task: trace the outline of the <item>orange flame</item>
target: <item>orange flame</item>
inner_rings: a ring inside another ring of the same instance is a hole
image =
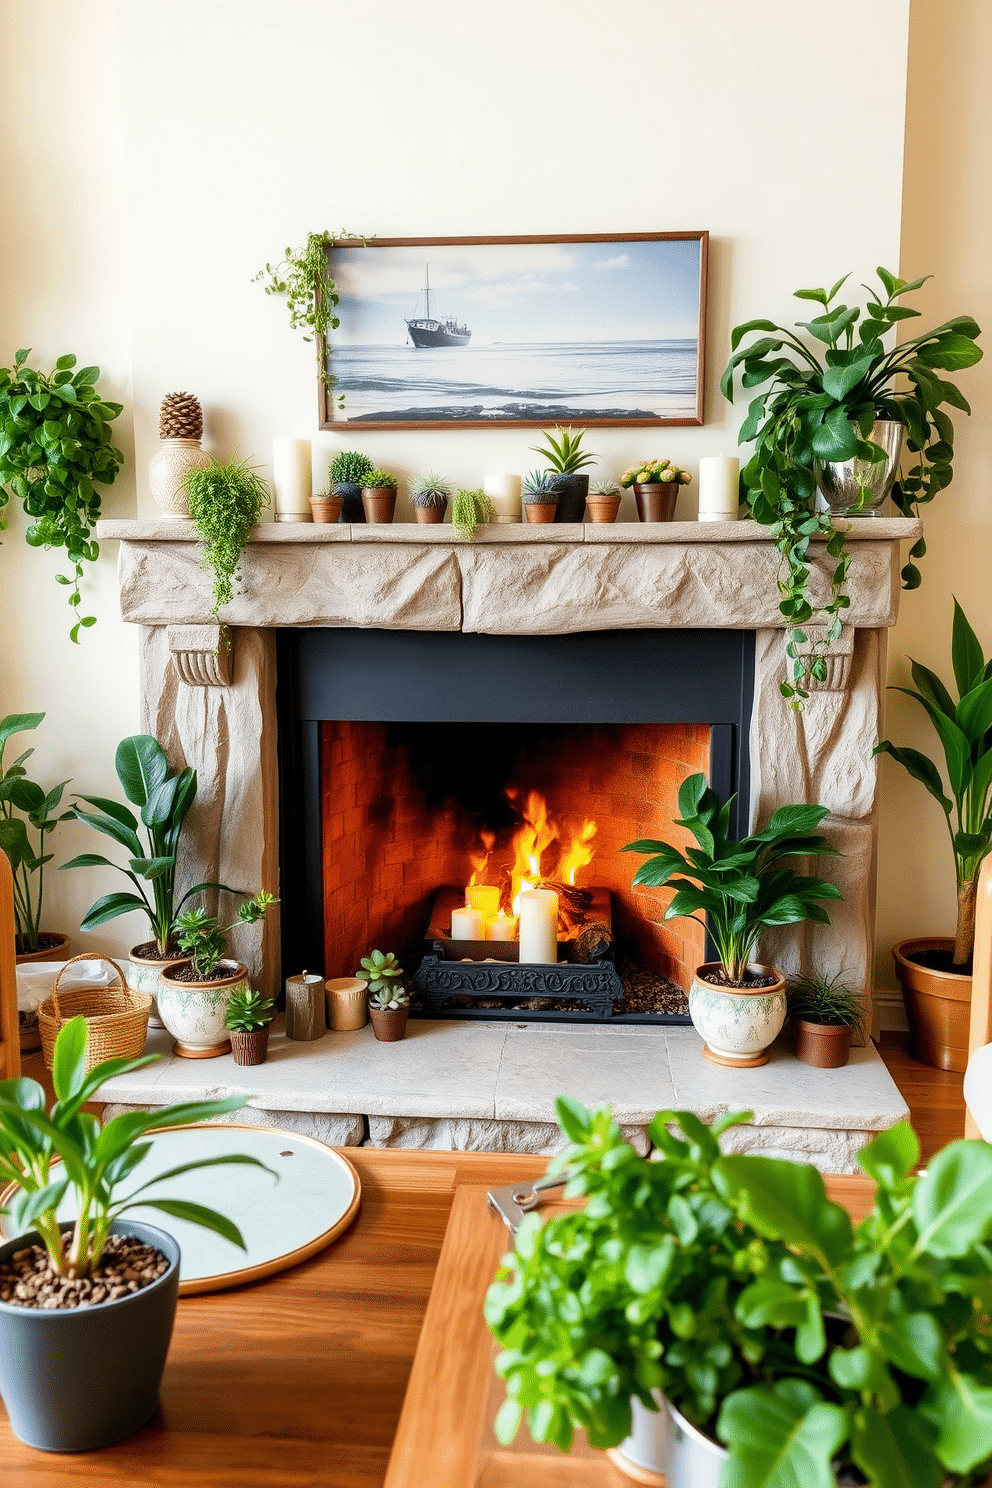
[[[596,821],[586,820],[578,837],[574,838],[570,845],[560,858],[556,875],[559,881],[574,886],[577,871],[591,863],[595,850],[589,845],[597,832]]]
[[[485,850],[484,854],[468,854],[473,869],[469,882],[469,887],[482,883],[495,840],[495,834],[487,831],[481,831],[479,835]]]
[[[484,851],[468,852],[472,871],[467,888],[499,880],[501,872],[509,874],[509,914],[519,915],[519,894],[546,880],[575,886],[577,874],[594,859],[593,840],[598,832],[596,822],[587,818],[580,828],[570,832],[549,815],[546,799],[538,791],[530,790],[519,807],[522,823],[513,836],[510,846],[512,860],[505,869],[498,861],[492,862],[496,839],[494,833],[483,831],[478,834]],[[510,787],[505,794],[515,803],[520,792]],[[550,850],[555,843],[559,844],[557,859]],[[501,908],[499,918],[507,918],[507,908]]]

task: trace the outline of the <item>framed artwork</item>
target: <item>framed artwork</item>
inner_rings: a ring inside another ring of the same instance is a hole
[[[322,352],[334,384],[333,396],[320,384],[321,426],[326,429],[546,427],[556,423],[589,426],[700,425],[703,421],[704,339],[708,234],[704,232],[534,237],[347,240],[329,247],[330,271],[340,294],[340,326]]]

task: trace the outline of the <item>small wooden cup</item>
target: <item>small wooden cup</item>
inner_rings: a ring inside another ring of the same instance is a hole
[[[286,1004],[286,1018],[285,1029],[287,1037],[299,1041],[310,1041],[322,1037],[326,1030],[324,1014],[324,979],[314,974],[301,974],[288,977],[285,982]]]
[[[348,977],[331,979],[326,982],[326,1000],[328,1025],[332,1031],[352,1031],[362,1028],[367,1020],[367,997],[368,983],[364,979]]]

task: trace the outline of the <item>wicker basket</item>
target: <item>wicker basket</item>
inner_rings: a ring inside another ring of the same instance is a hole
[[[51,1070],[56,1038],[62,1026],[76,1016],[84,1015],[87,1025],[86,1071],[110,1058],[136,1058],[143,1052],[152,1002],[152,996],[128,989],[125,976],[118,964],[108,957],[84,954],[67,961],[56,977],[51,995],[39,1006],[37,1014],[45,1066]],[[115,969],[119,981],[106,987],[86,987],[60,993],[59,984],[68,967],[82,960],[104,961]]]

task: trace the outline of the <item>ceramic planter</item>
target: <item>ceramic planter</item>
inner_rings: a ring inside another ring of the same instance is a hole
[[[368,1010],[375,1037],[378,1041],[389,1042],[402,1040],[405,1035],[409,1014],[409,1005],[394,1009],[380,1009],[370,1005]]]
[[[389,487],[380,487],[376,488],[363,488],[361,495],[366,521],[371,524],[387,524],[393,521],[397,497],[396,489]]]
[[[589,483],[589,475],[577,474],[559,474],[555,476],[554,484],[559,496],[555,520],[559,522],[583,522]]]
[[[206,469],[211,463],[211,457],[202,447],[199,439],[180,437],[163,439],[148,466],[148,483],[151,494],[164,519],[189,519],[188,499],[183,484],[184,479],[188,472],[195,469]]]
[[[367,1021],[367,1001],[368,985],[366,980],[357,978],[336,978],[325,981],[327,1020],[329,1028],[336,1032],[352,1031],[362,1028]]]
[[[446,498],[444,504],[427,506],[414,505],[414,512],[415,519],[418,524],[438,524],[443,523],[448,503]]]
[[[528,523],[550,523],[555,521],[558,508],[557,502],[524,502],[523,511]]]
[[[587,497],[586,503],[587,519],[594,523],[610,523],[616,520],[621,502],[622,496],[618,493],[614,495],[592,494]]]
[[[608,1450],[606,1454],[618,1469],[634,1482],[649,1488],[665,1488],[670,1452],[671,1424],[664,1397],[658,1390],[652,1392],[658,1407],[655,1411],[648,1410],[637,1398],[631,1398],[632,1424],[631,1435],[616,1448]]]
[[[911,1034],[910,1051],[913,1057],[935,1068],[963,1072],[967,1066],[972,979],[970,975],[920,965],[915,958],[933,952],[952,952],[954,943],[952,938],[926,937],[902,941],[893,950],[896,974],[900,982]]]
[[[129,959],[125,966],[127,984],[132,990],[142,992],[151,996],[153,1000],[149,1020],[149,1027],[163,1027],[158,1011],[157,1003],[162,969],[177,959],[177,955],[173,954],[161,959],[144,957],[136,954],[138,948],[134,947],[129,953]]]
[[[69,937],[58,932],[47,931],[41,930],[39,934],[39,940],[43,937],[54,939],[55,943],[37,951],[20,953],[15,956],[15,961],[17,965],[60,960],[66,960],[69,944]]]
[[[339,519],[341,523],[364,524],[366,520],[362,497],[362,489],[357,483],[349,482],[335,482],[334,492],[342,497],[342,506]]]
[[[227,1009],[233,992],[248,989],[248,970],[241,962],[226,960],[219,964],[229,973],[221,979],[200,983],[175,979],[175,972],[188,965],[188,961],[173,962],[162,969],[158,997],[159,1013],[163,1024],[176,1040],[174,1052],[181,1057],[196,1058],[216,1057],[230,1052],[230,1040],[226,1022]]]
[[[670,1423],[670,1432],[666,1473],[667,1488],[721,1488],[723,1467],[728,1455],[725,1448],[700,1431],[668,1400],[663,1399]],[[855,1483],[861,1481],[843,1472],[834,1478],[839,1488],[852,1488]]]
[[[849,1059],[852,1031],[848,1025],[816,1023],[797,1018],[795,1022],[795,1054],[800,1061],[813,1067],[829,1069],[840,1068],[846,1065]]]
[[[250,1031],[230,1029],[229,1036],[234,1063],[243,1066],[260,1065],[266,1061],[270,1024],[266,1024],[264,1027]]]
[[[311,512],[314,523],[319,524],[335,524],[339,522],[343,503],[342,496],[335,494],[321,494],[311,496],[310,501]]]
[[[704,1055],[715,1063],[741,1067],[754,1067],[768,1062],[768,1050],[783,1027],[786,1016],[786,985],[784,976],[776,969],[749,962],[748,973],[757,976],[771,975],[776,979],[773,985],[761,987],[751,991],[723,986],[706,980],[704,974],[717,971],[720,963],[708,963],[698,968],[689,995],[689,1010],[692,1023],[705,1042]]]
[[[174,1238],[157,1228],[144,1223],[117,1221],[112,1232],[134,1236],[162,1252],[170,1263],[166,1272],[147,1287],[125,1297],[83,1308],[45,1310],[18,1307],[0,1301],[0,1390],[15,1436],[30,1446],[50,1452],[78,1452],[113,1444],[138,1431],[155,1413],[178,1300],[180,1250]],[[32,1233],[0,1246],[0,1260],[5,1260],[38,1237]]]
[[[643,522],[668,522],[673,520],[678,492],[680,488],[678,483],[673,481],[642,484],[634,484],[633,488],[639,520]]]

